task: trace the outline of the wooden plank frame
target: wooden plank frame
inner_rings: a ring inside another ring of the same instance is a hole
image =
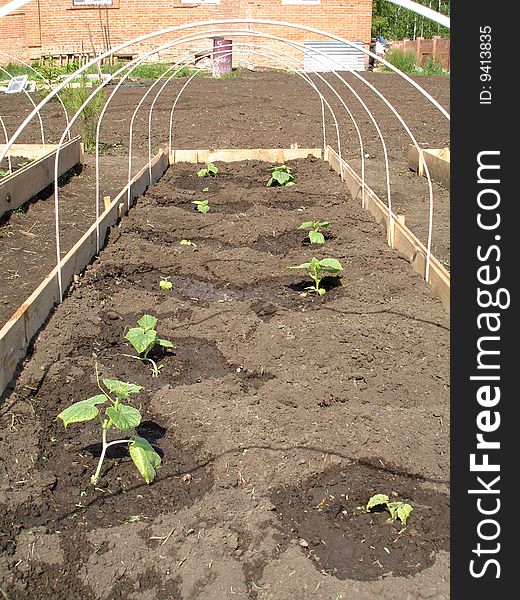
[[[42,144],[13,146],[10,150],[10,156],[36,157],[34,161],[7,176],[0,179],[0,218],[5,212],[14,210],[18,208],[45,188],[54,182],[54,173],[57,145],[46,145],[44,150]],[[83,150],[80,137],[77,136],[64,144],[61,148],[58,167],[59,177],[83,160]]]
[[[448,147],[441,149],[424,149],[419,151],[428,168],[431,179],[439,183],[447,189],[450,189],[450,152]],[[414,145],[409,145],[408,152],[408,164],[410,169],[418,173],[419,176],[424,176],[424,163],[419,160],[419,153],[417,149]]]
[[[19,362],[25,357],[28,345],[46,320],[59,298],[58,270],[56,266],[50,274],[18,309],[0,331],[0,395],[15,375]],[[75,274],[80,273],[97,253],[96,221],[62,259],[62,281],[63,289],[68,288]],[[149,164],[145,165],[130,182],[130,202],[141,196],[150,184],[155,182],[162,176],[169,166],[167,152],[162,150],[151,161],[152,175],[152,182],[149,176]],[[103,245],[108,229],[118,221],[122,213],[127,211],[128,184],[106,207],[98,219],[100,235]]]
[[[174,164],[179,162],[200,163],[217,162],[215,161],[230,162],[246,160],[259,160],[267,162],[280,163],[290,160],[305,158],[310,155],[321,159],[323,152],[321,148],[303,148],[296,147],[287,149],[278,148],[260,149],[222,149],[210,150],[206,149],[188,150],[174,150],[170,156],[170,164]]]
[[[410,262],[415,272],[419,274],[422,278],[426,280],[426,269],[427,249],[417,237],[408,229],[402,216],[393,214],[393,247]],[[434,256],[430,256],[430,263],[429,276],[427,282],[434,292],[438,296],[446,310],[450,311],[450,274],[440,262]],[[327,147],[325,153],[325,159],[338,174],[343,169],[344,180],[353,198],[361,202],[362,180],[346,161],[339,158],[338,154],[331,148]],[[378,224],[384,224],[387,234],[387,239],[390,245],[389,229],[390,225],[390,216],[389,209],[365,183],[365,209],[372,214]]]

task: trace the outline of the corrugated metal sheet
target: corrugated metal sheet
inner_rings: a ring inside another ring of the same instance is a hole
[[[304,70],[309,71],[324,72],[334,70],[346,70],[348,69],[360,71],[365,70],[365,64],[364,43],[360,41],[353,42],[356,47],[350,46],[342,42],[334,41],[317,41],[304,41],[304,46],[306,50],[304,61]],[[313,51],[314,50],[321,51],[325,56]]]

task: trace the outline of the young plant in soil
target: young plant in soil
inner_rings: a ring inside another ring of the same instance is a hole
[[[285,165],[279,165],[269,169],[271,176],[267,183],[267,187],[276,186],[282,186],[287,187],[295,185],[295,179],[290,168]]]
[[[195,205],[197,211],[203,213],[203,214],[207,213],[210,209],[208,200],[196,200],[191,203]]]
[[[149,484],[155,479],[157,469],[161,466],[161,459],[147,440],[135,434],[127,439],[120,439],[108,442],[107,438],[109,430],[113,427],[123,431],[128,431],[136,428],[140,423],[142,418],[139,410],[123,402],[129,400],[130,395],[139,393],[142,388],[135,384],[112,379],[102,379],[104,387],[100,384],[98,371],[96,365],[96,375],[97,383],[101,393],[86,400],[74,403],[59,414],[58,418],[62,420],[65,427],[73,423],[89,421],[98,418],[102,431],[102,449],[97,468],[91,479],[93,486],[98,484],[104,459],[108,448],[117,444],[128,444],[131,458],[144,480]],[[99,407],[104,406],[104,415],[102,418]]]
[[[285,270],[290,270],[303,269],[307,270],[309,275],[314,282],[314,286],[310,286],[305,288],[314,292],[321,296],[325,294],[326,290],[320,287],[321,280],[328,274],[334,274],[344,270],[341,264],[337,259],[327,258],[319,260],[313,257],[310,262],[298,265],[285,267]]]
[[[299,229],[310,229],[308,235],[309,239],[312,244],[325,244],[325,238],[323,234],[320,230],[323,229],[327,229],[330,227],[331,223],[327,221],[313,221],[303,222],[299,227]]]
[[[398,501],[390,502],[389,497],[385,494],[376,494],[370,498],[365,508],[365,512],[369,512],[376,507],[381,507],[386,508],[390,515],[388,521],[393,524],[398,518],[404,526],[406,526],[407,520],[414,508],[409,504]]]
[[[173,284],[169,281],[171,277],[161,277],[161,279],[159,283],[160,289],[165,290],[171,290],[173,286]]]
[[[174,346],[170,341],[163,339],[157,337],[156,326],[158,319],[151,315],[146,314],[138,320],[138,327],[130,328],[124,336],[131,344],[138,354],[138,356],[125,354],[124,356],[144,361],[150,362],[152,366],[152,377],[158,377],[162,365],[157,365],[155,361],[149,357],[149,353],[157,346],[168,349],[174,348]]]
[[[197,174],[198,177],[209,177],[207,176],[215,177],[218,175],[219,169],[212,163],[207,163],[205,168],[200,169]]]

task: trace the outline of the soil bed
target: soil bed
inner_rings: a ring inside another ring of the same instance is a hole
[[[174,123],[174,147],[179,148],[288,147],[296,142],[301,147],[322,146],[322,107],[314,91],[298,77],[282,72],[253,73],[243,70],[234,78],[221,80],[197,76],[184,91],[176,109]],[[0,223],[0,324],[4,323],[50,272],[55,263],[54,212],[52,194],[47,190],[38,197],[46,199],[44,203],[33,201]],[[353,76],[344,73],[345,78],[363,97],[374,113],[385,138],[390,161],[393,206],[396,213],[405,215],[410,228],[426,245],[429,207],[426,182],[409,171],[407,164],[409,138],[386,105]],[[105,116],[101,130],[102,160],[102,196],[117,194],[126,182],[129,123],[136,105],[148,89],[148,85],[127,85],[117,93]],[[383,93],[401,114],[422,146],[441,148],[449,144],[449,122],[418,93],[391,73],[367,73],[362,76]],[[63,178],[60,198],[62,249],[65,253],[83,234],[94,219],[94,179],[93,159],[87,156],[87,165],[79,177]],[[383,168],[382,146],[372,123],[357,101],[330,75],[330,82],[336,86],[356,119],[362,134],[366,155],[366,181],[386,203],[386,178]],[[167,143],[170,110],[176,95],[186,82],[186,78],[174,79],[157,101],[152,120],[152,143],[154,151]],[[433,252],[445,265],[449,265],[449,196],[435,184],[435,200]],[[340,121],[343,154],[360,173],[358,140],[348,116],[336,98],[328,93],[328,98]],[[133,139],[134,173],[148,160],[148,108],[154,96],[152,92],[135,119]],[[1,100],[2,116],[9,132],[14,132],[33,107],[27,98],[4,94]],[[65,125],[63,111],[56,101],[44,109],[45,135],[50,144],[58,141]],[[416,77],[417,81],[445,107],[449,107],[449,77]],[[17,142],[32,143],[39,135],[39,123],[34,119]],[[335,148],[335,129],[331,118],[327,117],[328,142]],[[216,98],[227,98],[221,104]],[[224,210],[234,211],[233,205]]]
[[[268,164],[250,161],[220,165],[217,179],[198,179],[196,165],[173,165],[110,234],[110,242],[50,318],[2,406],[0,429],[2,531],[0,567],[2,590],[10,597],[71,599],[297,599],[340,598],[448,597],[447,551],[449,458],[449,321],[439,301],[405,261],[387,246],[383,232],[350,196],[336,174],[320,159],[291,161],[297,183],[293,188],[266,188]],[[54,418],[67,405],[96,394],[94,361],[103,375],[136,382],[144,387],[136,401],[143,413],[142,431],[164,458],[155,484],[144,485],[123,449],[108,458],[97,490],[88,483],[99,452],[97,427],[92,422],[64,429]],[[152,378],[148,364],[123,356],[130,350],[122,336],[145,312],[158,316],[158,335],[174,342],[175,350],[157,358],[164,365],[159,378]],[[384,514],[357,514],[355,509],[376,492],[394,494],[415,506],[406,528],[388,523]],[[282,269],[309,260],[313,255],[340,259],[345,271],[325,281],[326,296],[308,295],[305,273]],[[315,219],[331,220],[330,237],[324,247],[309,246],[299,223]],[[203,216],[190,202],[208,198],[211,210]],[[171,277],[172,291],[159,289],[160,277]],[[182,239],[192,240],[196,246],[180,245]]]

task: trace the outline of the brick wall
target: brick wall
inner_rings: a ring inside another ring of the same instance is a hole
[[[222,0],[217,4],[189,4],[176,0],[113,0],[111,7],[100,9],[96,7],[75,7],[72,0],[33,0],[15,14],[4,17],[0,22],[0,52],[7,52],[25,60],[36,60],[42,55],[50,55],[90,52],[92,48],[90,34],[97,52],[105,49],[104,31],[108,28],[111,47],[141,35],[172,26],[198,21],[235,18],[261,18],[286,21],[313,27],[341,36],[349,40],[370,42],[372,10],[372,0],[323,0],[318,4],[285,4],[283,0]],[[257,30],[299,41],[320,38],[316,35],[296,30],[262,26]],[[170,34],[130,48],[128,53],[135,56],[145,50],[179,36]],[[163,60],[180,53],[162,54],[158,59]],[[0,54],[0,62],[5,63],[10,61]],[[7,0],[0,0],[0,6],[6,4]],[[197,43],[186,45],[194,49]]]
[[[417,57],[417,61],[420,66],[424,65],[429,56],[432,56],[441,62],[446,70],[450,70],[450,39],[434,35],[432,39],[426,39],[420,37],[413,41],[406,38],[404,40],[392,42],[392,48],[398,48],[407,51],[411,51],[415,53]]]

